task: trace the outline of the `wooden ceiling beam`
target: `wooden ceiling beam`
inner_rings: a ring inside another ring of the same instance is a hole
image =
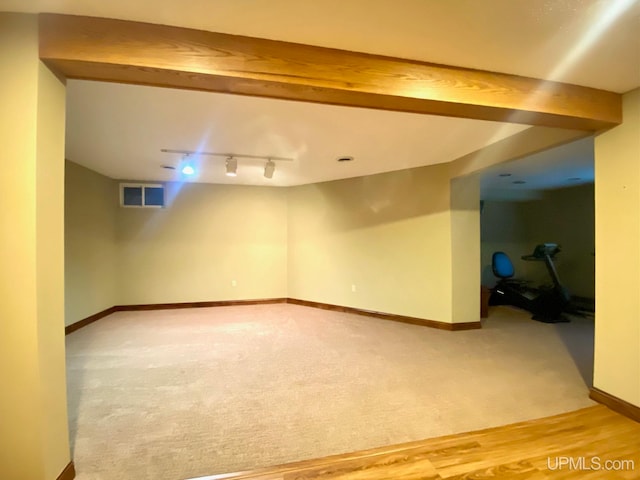
[[[166,26],[110,19],[52,14],[40,14],[40,58],[51,68],[69,78],[96,80],[199,90],[378,109],[594,131],[615,126],[622,121],[621,96],[615,93],[579,86],[517,76],[291,43]]]

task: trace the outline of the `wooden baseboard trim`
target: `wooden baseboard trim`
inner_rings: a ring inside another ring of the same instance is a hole
[[[374,311],[356,308],[323,303],[291,298],[270,298],[266,299],[216,301],[152,304],[118,305],[111,307],[65,327],[65,335],[69,334],[115,312],[126,311],[142,311],[172,309],[194,308],[270,304],[287,303],[346,313],[350,313],[404,323],[451,331],[457,331],[481,328],[481,322],[450,323]]]
[[[462,322],[447,324],[451,326],[446,330],[455,331],[459,331],[470,330],[481,329],[482,325],[480,321],[474,322]],[[445,322],[440,322],[443,323]]]
[[[476,329],[481,328],[481,322],[451,323],[443,322],[432,320],[374,311],[356,308],[323,303],[291,298],[287,298],[287,303],[334,311],[346,313],[350,313],[378,318],[388,320],[439,329],[453,331]]]
[[[593,387],[590,390],[589,398],[608,407],[613,410],[635,421],[640,422],[640,407],[636,406],[597,388]]]
[[[65,327],[65,335],[68,335],[94,322],[115,312],[118,311],[116,306],[112,306],[102,311],[92,315],[70,325]]]
[[[269,304],[286,303],[287,299],[285,298],[270,298],[268,299],[231,300],[219,301],[187,302],[177,303],[153,304],[123,305],[115,306],[116,311],[134,311],[157,310],[172,309],[195,308],[230,306],[252,305]]]
[[[76,475],[75,468],[72,460],[69,463],[60,474],[57,478],[57,480],[71,480],[75,479]]]
[[[269,299],[234,300],[222,301],[190,302],[176,303],[154,304],[120,305],[116,305],[88,317],[70,325],[65,328],[65,335],[69,334],[115,312],[126,311],[136,311],[157,310],[172,309],[195,308],[227,306],[248,305],[269,304],[286,303],[287,298],[273,298]]]

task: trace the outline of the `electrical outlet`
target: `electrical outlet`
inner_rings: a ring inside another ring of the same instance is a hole
[[[354,284],[351,285],[351,290],[352,292],[356,292],[356,285]]]
[[[231,283],[232,287],[236,287],[237,286],[237,282],[236,280],[232,280]]]

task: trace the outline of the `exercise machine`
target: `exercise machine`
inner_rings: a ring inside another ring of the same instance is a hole
[[[492,257],[492,269],[494,274],[499,280],[491,292],[488,305],[512,305],[529,311],[533,314],[532,318],[541,322],[550,323],[566,322],[570,321],[563,314],[569,307],[570,296],[568,291],[561,283],[553,260],[560,251],[559,245],[553,243],[544,243],[536,246],[532,254],[521,256],[523,260],[544,262],[549,275],[552,281],[552,285],[546,285],[535,288],[529,286],[528,282],[514,278],[515,272],[512,262],[505,252],[495,252]]]

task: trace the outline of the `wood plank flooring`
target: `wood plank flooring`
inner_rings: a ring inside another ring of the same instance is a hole
[[[526,480],[555,479],[569,480],[640,479],[640,424],[612,411],[602,404],[561,415],[478,431],[283,465],[251,471],[209,476],[193,480],[456,480],[502,479]]]

